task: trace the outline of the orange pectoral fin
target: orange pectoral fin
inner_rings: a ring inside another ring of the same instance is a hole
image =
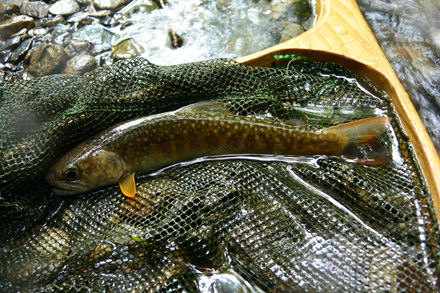
[[[123,194],[129,197],[133,197],[136,193],[136,185],[134,177],[135,173],[129,173],[129,174],[122,178],[119,183],[120,188]]]

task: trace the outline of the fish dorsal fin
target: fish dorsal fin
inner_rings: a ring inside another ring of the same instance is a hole
[[[135,173],[130,173],[123,177],[122,177],[120,181],[119,180],[119,185],[123,194],[129,197],[133,197],[136,193],[136,186],[134,177]]]
[[[233,115],[221,102],[215,101],[205,101],[193,104],[184,107],[176,111],[176,113],[182,114],[199,113],[220,114],[225,115]]]

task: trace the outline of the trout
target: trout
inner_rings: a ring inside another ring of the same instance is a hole
[[[231,114],[220,102],[200,102],[171,112],[139,118],[118,124],[104,131],[75,147],[52,166],[46,175],[47,182],[53,186],[53,191],[56,195],[65,196],[80,194],[110,186],[119,183],[122,193],[130,197],[136,194],[135,174],[145,174],[178,163],[202,157],[226,155],[263,155],[303,156],[312,155],[343,156],[350,157],[350,153],[359,146],[373,144],[378,136],[385,130],[389,121],[388,117],[375,117],[319,130],[314,130],[269,120]],[[382,164],[388,161],[380,155],[376,158],[366,160],[355,158],[359,162],[369,164]]]

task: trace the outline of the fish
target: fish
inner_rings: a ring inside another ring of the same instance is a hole
[[[266,119],[237,115],[233,114],[222,103],[215,101],[206,101],[183,107],[174,111],[138,118],[115,125],[83,142],[61,157],[46,173],[46,181],[53,186],[52,190],[55,195],[66,196],[81,194],[118,184],[123,194],[132,198],[136,193],[135,175],[147,174],[174,164],[204,157],[227,155],[268,155],[299,156],[320,155],[345,157],[364,164],[383,164],[389,161],[388,155],[379,154],[375,157],[366,159],[352,156],[353,151],[365,146],[374,145],[378,136],[384,132],[389,122],[389,117],[374,117],[322,129],[316,130]]]

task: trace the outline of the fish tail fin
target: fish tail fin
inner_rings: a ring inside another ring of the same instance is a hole
[[[345,136],[349,138],[348,146],[344,152],[343,157],[344,159],[370,165],[375,165],[384,164],[390,161],[391,155],[386,147],[377,143],[377,139],[385,130],[390,120],[388,117],[375,117],[361,120],[336,126],[331,128],[337,129],[343,132]]]

